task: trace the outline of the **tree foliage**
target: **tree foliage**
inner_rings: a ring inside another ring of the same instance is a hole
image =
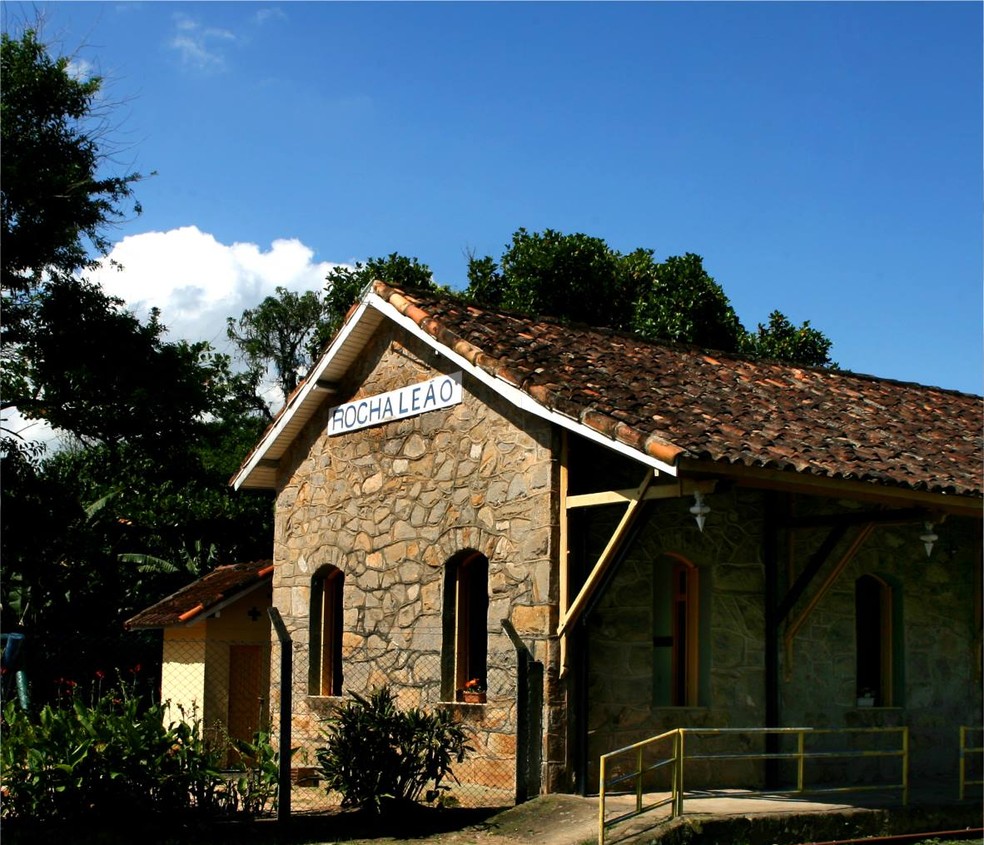
[[[736,350],[743,330],[738,317],[721,287],[704,269],[701,257],[687,252],[684,256],[673,256],[660,263],[653,263],[640,274],[641,281],[634,304],[632,327],[637,334],[648,339],[691,343],[722,350]]]
[[[285,398],[290,395],[297,386],[299,374],[310,367],[312,360],[309,344],[324,322],[325,306],[319,293],[312,290],[299,294],[278,286],[275,295],[266,297],[256,308],[244,310],[238,321],[230,317],[227,321],[227,335],[238,347],[243,361],[259,378],[271,367]]]
[[[793,325],[785,315],[778,311],[773,311],[770,316],[768,325],[759,324],[756,333],[746,333],[742,339],[742,351],[754,356],[810,365],[831,366],[829,351],[833,342],[821,332],[810,326],[810,321],[806,321],[799,327]]]
[[[613,250],[604,240],[580,234],[568,235],[549,229],[537,234],[518,228],[498,262],[491,257],[469,257],[467,296],[479,304],[541,316],[549,316],[634,333],[647,339],[686,343],[813,366],[829,366],[830,340],[807,323],[797,329],[779,312],[773,312],[768,325],[751,334],[745,330],[722,287],[705,270],[701,256],[691,253],[655,261],[653,250],[640,248],[626,254]]]
[[[109,650],[124,651],[132,640],[120,640],[122,621],[216,563],[269,557],[272,538],[270,496],[232,493],[226,482],[264,427],[251,374],[234,373],[228,356],[218,354],[206,343],[168,342],[156,312],[144,323],[83,276],[97,256],[108,251],[107,229],[126,215],[138,175],[104,176],[105,140],[96,112],[100,79],[75,80],[66,58],[53,58],[31,30],[18,39],[3,34],[0,115],[3,137],[2,192],[2,409],[51,424],[68,444],[47,457],[41,447],[6,430],[0,441],[3,580],[0,584],[3,630],[28,633],[31,671],[43,700],[46,680],[89,661],[112,665]]]
[[[2,284],[4,291],[26,291],[39,284],[45,272],[73,273],[90,265],[93,252],[105,255],[110,245],[105,232],[107,224],[126,218],[137,173],[111,177],[100,172],[105,157],[97,131],[92,126],[95,102],[103,81],[97,77],[78,80],[69,71],[69,58],[51,56],[35,30],[28,30],[18,39],[3,32],[0,47],[0,74],[3,80],[0,115],[3,155],[0,159],[0,222],[2,226]],[[132,213],[139,213],[139,204],[132,203]]]
[[[434,283],[432,271],[426,264],[420,263],[416,257],[407,257],[394,252],[385,257],[369,258],[364,262],[356,262],[355,267],[341,266],[333,267],[326,278],[325,299],[325,318],[310,346],[316,355],[340,328],[349,309],[359,298],[366,287],[374,281],[379,280],[400,288],[435,290],[439,287]]]

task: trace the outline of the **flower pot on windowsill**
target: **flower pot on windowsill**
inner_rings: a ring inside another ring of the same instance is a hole
[[[874,696],[866,695],[862,695],[857,698],[857,707],[874,707]]]
[[[486,703],[486,691],[464,690],[460,690],[460,696],[462,703],[475,704]]]

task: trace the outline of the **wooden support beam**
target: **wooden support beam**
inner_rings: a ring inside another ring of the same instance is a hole
[[[561,618],[557,633],[561,638],[568,633],[583,611],[615,556],[615,551],[633,523],[644,500],[645,494],[654,477],[653,470],[647,469],[644,479],[630,500],[626,511],[607,544],[568,610]]]
[[[815,515],[803,517],[792,517],[785,526],[793,530],[835,526],[839,524],[854,525],[876,524],[881,525],[903,524],[928,521],[940,522],[945,518],[945,514],[934,514],[931,510],[924,508],[904,508],[898,509],[875,511],[862,511],[851,513]]]
[[[559,489],[559,544],[558,556],[559,578],[559,618],[563,619],[566,615],[568,607],[569,573],[570,561],[567,494],[569,479],[569,456],[568,433],[566,429],[561,429],[561,449],[558,485]],[[560,678],[564,677],[568,669],[567,656],[567,636],[561,636],[559,644],[560,654]]]
[[[792,642],[798,632],[816,607],[836,581],[846,567],[854,558],[876,526],[873,522],[862,526],[850,545],[803,609],[792,621],[784,633],[784,644],[786,656],[786,672],[788,677],[792,661]]]
[[[691,477],[729,478],[745,487],[836,498],[846,498],[890,505],[921,506],[931,510],[980,518],[984,512],[984,498],[922,491],[900,486],[894,487],[866,482],[815,476],[804,473],[749,467],[736,463],[705,461],[680,457],[677,462],[679,474]]]
[[[766,727],[781,727],[779,678],[779,622],[777,615],[779,588],[779,528],[784,514],[788,514],[788,503],[780,493],[767,492],[765,496],[765,514],[763,530],[764,594],[764,651],[765,713]],[[778,760],[770,758],[765,761],[766,786],[773,787],[778,784]],[[778,750],[778,734],[766,734],[766,752],[774,755]]]
[[[817,551],[813,554],[800,574],[778,605],[774,622],[777,627],[785,619],[791,609],[847,532],[849,525],[845,522],[837,524],[833,527]]]
[[[643,497],[643,501],[682,497],[698,492],[709,494],[715,491],[716,481],[683,479],[674,483],[653,485],[648,488]],[[601,491],[593,493],[574,495],[566,498],[566,508],[571,509],[611,504],[628,504],[636,496],[636,489]]]

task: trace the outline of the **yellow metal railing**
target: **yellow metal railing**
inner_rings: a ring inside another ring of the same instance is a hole
[[[967,786],[979,786],[984,785],[984,780],[978,778],[967,779],[967,758],[975,754],[979,764],[978,772],[984,768],[984,727],[974,726],[960,726],[959,731],[959,800],[965,800]],[[979,737],[976,745],[968,745],[969,737],[975,734]]]
[[[603,755],[600,761],[599,812],[599,845],[604,845],[606,830],[627,819],[669,805],[671,819],[684,814],[684,787],[686,763],[694,761],[755,760],[784,760],[796,762],[796,787],[792,789],[741,790],[740,797],[839,793],[848,792],[900,790],[903,805],[908,804],[909,738],[908,727],[893,727],[818,729],[803,727],[777,728],[760,728],[676,729]],[[806,787],[806,765],[809,761],[837,759],[898,757],[901,762],[901,774],[899,783],[860,784],[838,787]],[[785,734],[796,736],[796,750],[785,752],[737,752],[687,753],[686,735],[704,737],[728,735],[760,736]],[[807,750],[807,740],[823,736],[843,736],[856,734],[899,734],[899,747],[881,750]],[[644,806],[644,779],[649,773],[670,766],[670,794]],[[636,807],[610,819],[606,818],[606,801],[620,785],[632,780]],[[660,742],[670,744],[669,754],[645,766],[643,752]],[[610,779],[609,772],[616,758],[632,754],[634,763],[629,771],[620,771]],[[699,798],[731,794],[712,790],[701,790]]]
[[[682,749],[682,731],[676,729],[603,755],[600,760],[599,815],[599,845],[604,845],[605,830],[624,820],[667,805],[672,804],[671,817],[676,816],[677,792],[676,786],[680,772],[679,761]],[[621,814],[611,819],[606,819],[606,798],[611,790],[630,780],[634,781],[635,809]],[[670,766],[670,796],[643,806],[643,787],[645,775],[658,770]],[[644,755],[647,749],[667,741],[671,742],[671,755],[648,765],[644,765]],[[618,773],[610,781],[608,775],[609,765],[619,757],[632,754],[634,765],[629,773]]]

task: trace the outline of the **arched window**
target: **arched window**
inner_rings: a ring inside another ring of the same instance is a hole
[[[476,680],[484,690],[487,680],[488,579],[488,559],[475,550],[467,550],[452,557],[446,564],[444,586],[442,666],[442,699],[447,700],[458,700],[469,681]]]
[[[898,704],[896,692],[899,682],[897,664],[899,655],[895,646],[898,610],[896,593],[891,584],[881,577],[871,574],[866,574],[857,579],[855,586],[856,658],[856,691],[859,705],[863,701],[878,706],[890,707]]]
[[[676,555],[665,555],[657,561],[654,569],[653,612],[653,700],[655,706],[697,706],[699,690],[699,596],[698,569],[688,561]]]
[[[344,576],[340,570],[331,565],[318,570],[312,578],[311,587],[309,672],[308,691],[310,695],[324,696],[341,695],[342,679],[341,647],[343,610],[342,599]]]

